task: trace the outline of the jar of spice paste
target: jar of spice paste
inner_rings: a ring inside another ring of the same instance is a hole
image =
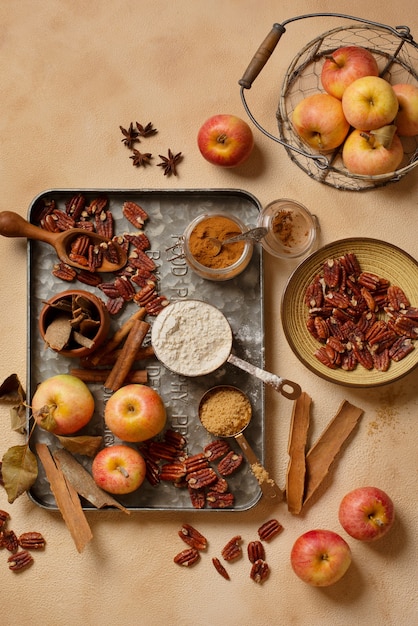
[[[197,274],[206,279],[216,281],[223,281],[231,279],[241,273],[247,266],[252,258],[253,250],[253,243],[243,241],[225,244],[220,248],[210,239],[215,239],[221,242],[249,230],[237,217],[224,213],[200,215],[191,222],[186,229],[182,238],[184,256],[190,268]]]

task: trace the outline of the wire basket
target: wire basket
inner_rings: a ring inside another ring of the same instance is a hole
[[[324,92],[321,83],[321,73],[325,55],[329,55],[338,48],[351,45],[366,48],[374,55],[378,64],[380,75],[392,84],[401,83],[410,83],[418,87],[418,46],[410,34],[408,27],[400,26],[394,28],[359,18],[333,13],[321,13],[301,16],[288,20],[282,24],[275,24],[271,32],[261,45],[240,82],[242,100],[247,113],[257,128],[267,136],[284,146],[291,160],[311,177],[320,182],[339,189],[357,191],[367,190],[398,181],[418,165],[418,137],[400,137],[404,150],[404,158],[399,168],[391,173],[375,176],[367,176],[352,174],[344,167],[341,156],[342,146],[331,154],[323,155],[310,149],[301,139],[295,131],[291,122],[293,110],[302,99],[315,93]],[[283,81],[276,115],[279,129],[279,138],[272,135],[257,122],[250,111],[245,99],[244,90],[249,89],[256,77],[264,66],[286,29],[284,25],[296,20],[323,16],[349,19],[359,23],[345,27],[339,27],[324,33],[309,43],[298,53],[289,66]]]

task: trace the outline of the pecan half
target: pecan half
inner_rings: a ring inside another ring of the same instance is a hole
[[[76,278],[77,274],[76,270],[70,266],[62,262],[61,262],[54,265],[52,270],[52,274],[56,277],[67,282],[71,282]]]
[[[207,540],[198,530],[186,523],[182,525],[182,526],[178,534],[181,539],[186,543],[193,548],[197,550],[205,550],[207,547]]]
[[[218,464],[218,469],[219,473],[223,476],[228,476],[235,472],[241,465],[243,461],[243,455],[237,453],[231,450]]]
[[[207,458],[203,452],[201,452],[190,456],[185,459],[185,463],[188,475],[198,471],[205,468],[209,467],[209,463]]]
[[[144,209],[134,202],[126,201],[122,207],[122,212],[125,218],[133,225],[138,228],[140,228],[148,218],[148,215]]]
[[[0,547],[5,547],[8,551],[12,552],[16,552],[19,546],[18,539],[14,531],[12,530],[3,530],[0,536]]]
[[[212,558],[212,562],[215,568],[220,575],[227,580],[230,580],[230,577],[227,571],[223,565],[217,557],[213,557],[215,558]]]
[[[18,542],[21,548],[26,549],[24,550],[31,549],[35,549],[35,550],[44,548],[46,543],[44,538],[41,533],[37,532],[26,532],[21,534],[18,538]]]
[[[215,440],[211,442],[204,447],[204,451],[205,455],[210,461],[214,461],[222,457],[228,453],[231,449],[228,440],[218,439],[220,440]]]
[[[171,463],[167,463],[161,468],[160,473],[160,479],[164,481],[177,482],[183,479],[186,475],[186,468],[184,463],[178,462]]]
[[[242,539],[240,535],[237,535],[230,539],[224,547],[221,552],[223,558],[227,561],[231,561],[236,559],[242,556],[242,549],[241,545]]]
[[[271,519],[260,526],[258,530],[258,535],[262,541],[269,541],[279,534],[283,529],[283,527],[277,519]]]
[[[28,567],[33,563],[33,558],[31,554],[25,550],[24,550],[12,555],[8,558],[9,569],[13,571],[19,571]]]
[[[6,523],[9,518],[10,520],[10,516],[9,513],[3,510],[0,510],[0,528],[2,528]]]
[[[258,559],[252,566],[250,573],[250,578],[256,582],[260,584],[264,582],[268,578],[270,570],[268,565],[263,559]]]
[[[224,493],[220,493],[213,491],[209,491],[206,497],[206,501],[211,508],[226,508],[234,506],[235,498],[233,494],[229,492]]]
[[[194,548],[190,548],[185,550],[184,550],[177,554],[173,559],[176,564],[188,567],[192,565],[197,562],[200,558],[199,551]]]
[[[249,542],[247,548],[248,558],[253,565],[257,560],[265,560],[265,552],[263,544],[259,540]]]
[[[204,509],[206,501],[206,497],[205,488],[195,489],[188,486],[188,491],[193,508],[198,509]]]
[[[187,482],[189,487],[193,489],[197,489],[208,486],[212,484],[217,481],[217,475],[215,471],[210,467],[206,467],[197,471],[195,471],[187,475]]]

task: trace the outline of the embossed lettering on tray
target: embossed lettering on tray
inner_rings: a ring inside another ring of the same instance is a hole
[[[77,192],[84,193],[89,200],[106,195],[114,218],[116,233],[133,232],[134,228],[122,215],[122,206],[125,201],[133,201],[142,206],[149,215],[145,230],[152,246],[148,253],[156,263],[161,292],[171,300],[195,298],[209,302],[223,311],[231,325],[234,336],[233,352],[238,356],[260,367],[264,366],[263,287],[262,257],[260,246],[255,246],[251,263],[244,272],[232,280],[220,283],[204,280],[192,272],[181,257],[173,259],[174,254],[165,250],[175,244],[191,220],[201,214],[223,211],[238,215],[248,226],[256,226],[260,206],[256,198],[244,191],[227,189],[211,190],[106,190],[102,189],[72,190],[52,190],[42,193],[32,201],[29,213],[29,221],[36,221],[37,212],[44,201],[54,199],[60,209]],[[210,387],[221,384],[231,384],[243,389],[250,399],[254,416],[246,432],[247,438],[262,462],[264,458],[264,387],[262,382],[227,363],[210,375],[193,378],[182,377],[170,372],[157,360],[153,359],[146,363],[149,384],[161,394],[167,407],[168,418],[167,427],[180,431],[187,439],[189,455],[199,453],[211,440],[199,422],[197,411],[200,398]],[[69,286],[50,273],[56,260],[55,252],[48,245],[38,242],[28,242],[28,310],[29,326],[28,349],[28,396],[32,395],[38,383],[49,376],[67,372],[75,364],[50,350],[45,349],[37,327],[37,322],[43,301]],[[118,498],[123,505],[132,510],[193,510],[188,491],[162,482],[156,487],[144,482],[140,489],[132,494]],[[255,505],[260,497],[260,488],[246,463],[229,481],[235,500],[232,511],[245,510]],[[89,434],[104,435],[106,445],[111,445],[114,440],[112,433],[104,431],[103,410],[107,397],[101,384],[90,384],[96,403],[95,415],[86,430]],[[56,504],[41,467],[40,476],[29,494],[39,506],[55,510]],[[128,302],[123,311],[112,320],[113,331],[135,310],[136,304]],[[31,440],[32,447],[39,440],[55,445],[54,440],[48,433],[37,428]],[[92,459],[78,457],[88,470]],[[83,284],[81,288],[97,292],[97,287]],[[83,502],[83,507],[88,510],[94,508],[87,502]]]

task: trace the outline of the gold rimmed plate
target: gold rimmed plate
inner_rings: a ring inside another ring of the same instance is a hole
[[[321,274],[323,265],[326,260],[340,257],[350,252],[356,255],[362,271],[371,272],[388,280],[390,284],[399,286],[409,299],[411,306],[418,307],[418,262],[410,255],[395,245],[371,238],[348,238],[326,245],[312,254],[299,265],[290,277],[283,294],[281,306],[281,316],[284,333],[293,352],[306,367],[319,376],[331,382],[350,387],[375,387],[394,382],[411,372],[418,364],[418,339],[414,350],[399,362],[391,361],[388,371],[382,372],[375,369],[369,370],[358,364],[354,371],[347,371],[340,368],[332,369],[322,364],[314,354],[321,344],[310,333],[307,328],[308,309],[305,303],[306,289],[317,274]]]

